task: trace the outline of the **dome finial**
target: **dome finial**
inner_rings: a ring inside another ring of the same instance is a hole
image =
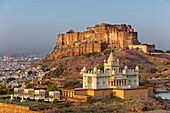
[[[110,56],[109,54],[108,62],[113,62],[114,60],[113,52],[111,50]]]
[[[136,70],[138,71],[139,70],[139,66],[136,66],[135,69]]]

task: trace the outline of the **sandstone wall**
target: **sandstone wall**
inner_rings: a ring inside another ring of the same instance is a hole
[[[117,97],[124,99],[125,94],[124,96],[124,90],[114,89],[113,90],[113,94]]]
[[[109,47],[110,48],[115,48],[124,49],[128,47],[128,45],[133,44],[139,44],[137,36],[137,32],[134,32],[134,29],[129,25],[124,24],[118,25],[114,25],[108,24],[102,23],[104,24],[98,24],[93,27],[87,27],[85,32],[75,32],[63,34],[58,34],[58,40],[55,48],[51,55],[50,54],[51,59],[55,59],[60,58],[66,56],[71,56],[83,54],[96,52],[100,52],[104,50]]]
[[[154,96],[153,87],[148,87],[148,97],[153,97]]]
[[[75,90],[75,95],[87,95],[87,90],[86,89],[84,90]]]
[[[155,45],[142,44],[130,45],[132,44],[128,45],[128,48],[131,49],[136,49],[137,51],[141,51],[145,53],[151,52],[155,51]]]
[[[62,95],[63,99],[67,101],[78,102],[85,102],[90,101],[90,97],[107,97],[114,96],[124,99],[142,98],[146,98],[154,96],[153,95],[153,87],[149,87],[147,88],[142,87],[142,88],[126,89],[109,88],[107,89],[81,89],[77,90],[69,89],[71,90],[62,89]],[[69,94],[72,93],[74,94]]]
[[[147,45],[129,45],[129,49],[135,49],[139,51],[141,51],[145,53],[149,52],[148,51],[148,49]]]
[[[29,107],[25,106],[21,106],[17,105],[9,104],[0,103],[0,113],[41,113],[39,112],[29,110]]]
[[[124,99],[135,98],[148,98],[148,89],[146,88],[137,88],[135,89],[124,89]]]

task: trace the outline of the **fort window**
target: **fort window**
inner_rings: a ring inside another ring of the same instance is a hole
[[[105,85],[105,81],[103,81],[103,85]]]
[[[138,83],[137,82],[137,80],[134,80],[134,84]]]
[[[100,84],[100,82],[97,82],[98,87]]]
[[[111,86],[113,86],[113,81],[111,81]]]

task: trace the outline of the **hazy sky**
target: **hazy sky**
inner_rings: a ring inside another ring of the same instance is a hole
[[[56,34],[60,33],[65,32],[72,28],[76,31],[84,31],[86,26],[93,26],[100,23],[122,24],[123,23],[132,25],[134,29],[138,32],[138,36],[139,40],[143,43],[154,43],[158,49],[162,49],[166,50],[170,49],[170,0],[107,0],[0,0],[0,53],[47,53],[51,52],[54,47],[57,40]]]

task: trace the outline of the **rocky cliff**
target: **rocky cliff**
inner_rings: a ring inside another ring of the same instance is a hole
[[[134,30],[131,26],[131,25],[122,24],[120,25],[114,25],[102,23],[103,24],[98,24],[93,27],[87,27],[85,31],[83,32],[77,32],[71,31],[73,32],[68,32],[65,34],[58,34],[58,40],[56,44],[56,46],[50,55],[48,55],[47,59],[49,59],[49,60],[62,58],[66,56],[74,56],[84,54],[97,52],[101,52],[106,49],[108,48],[111,49],[124,49],[128,48],[128,45],[135,44],[139,44],[138,38],[137,36],[137,32],[134,32]]]

